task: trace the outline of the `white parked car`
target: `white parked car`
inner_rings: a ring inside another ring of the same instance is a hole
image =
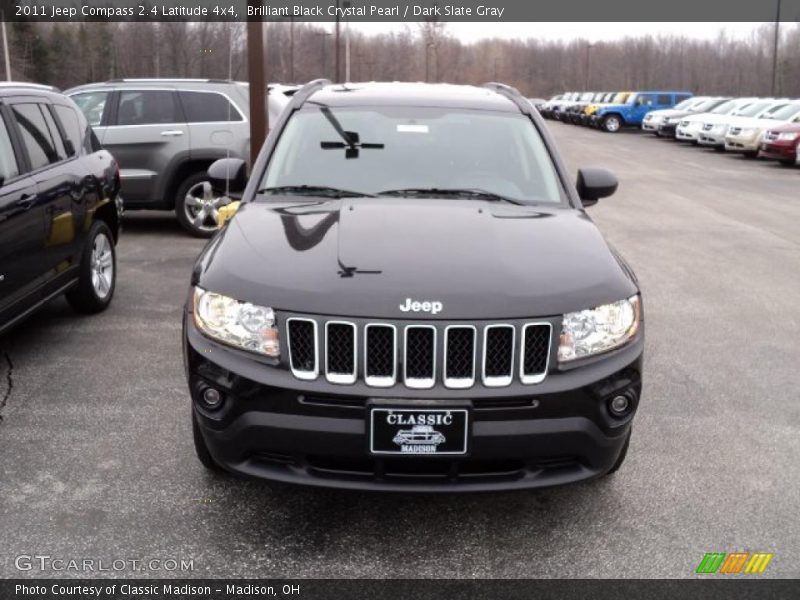
[[[758,156],[759,148],[765,134],[770,129],[779,124],[791,122],[800,117],[800,101],[795,101],[787,103],[779,104],[762,114],[761,118],[741,118],[730,124],[725,137],[725,151],[744,153],[746,157],[754,158]]]
[[[725,145],[725,137],[729,127],[741,119],[758,118],[769,111],[786,103],[786,99],[778,100],[771,97],[766,99],[759,99],[739,109],[728,115],[713,119],[704,120],[702,130],[698,142],[702,146],[711,147],[719,151],[724,151]]]
[[[724,116],[732,114],[757,100],[757,98],[735,98],[723,103],[707,112],[688,116],[682,118],[676,129],[676,139],[689,142],[698,143],[700,137],[702,133],[704,123],[722,120]]]
[[[703,96],[699,97],[695,96],[682,101],[672,108],[651,111],[643,119],[641,129],[653,133],[657,133],[660,127],[666,120],[674,115],[691,113],[697,111],[701,112],[700,107],[705,106],[711,98]]]

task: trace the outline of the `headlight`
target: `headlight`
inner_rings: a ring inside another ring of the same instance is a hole
[[[628,299],[586,310],[564,314],[562,321],[562,328],[558,352],[559,362],[567,362],[599,354],[621,346],[635,336],[639,328],[641,319],[641,303],[639,294]]]
[[[791,141],[795,140],[798,136],[799,134],[795,132],[783,132],[785,133],[780,133],[777,138],[778,140],[785,141]]]
[[[280,345],[273,308],[238,301],[232,298],[194,287],[194,323],[206,335],[229,345],[274,358],[280,356]]]

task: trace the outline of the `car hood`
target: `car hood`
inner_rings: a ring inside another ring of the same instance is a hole
[[[688,114],[692,114],[688,111],[679,110],[671,109],[662,109],[658,110],[655,110],[648,113],[648,116],[651,116],[655,118],[663,119],[675,117],[679,117]]]
[[[774,126],[768,128],[769,131],[778,133],[793,132],[800,132],[800,124],[777,122],[776,121]]]
[[[295,202],[245,202],[226,228],[208,244],[196,265],[193,282],[203,288],[280,310],[315,314],[390,318],[433,318],[429,313],[404,313],[398,309],[406,300],[442,302],[443,308],[437,319],[482,319],[551,316],[615,301],[636,294],[637,288],[629,270],[607,244],[585,211],[566,208],[525,207],[477,200],[382,198]]]
[[[730,127],[741,127],[765,129],[771,126],[782,122],[769,119],[762,119],[751,117],[745,117],[739,116],[737,117],[730,117],[724,122]]]

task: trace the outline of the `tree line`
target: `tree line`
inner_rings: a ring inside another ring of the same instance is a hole
[[[699,94],[766,95],[772,94],[773,24],[761,25],[748,39],[730,38],[722,30],[714,40],[700,40],[674,35],[627,36],[615,41],[591,43],[581,39],[554,41],[490,38],[468,44],[449,34],[445,23],[410,24],[403,30],[368,36],[353,29],[350,33],[351,80],[425,81],[475,84],[495,80],[513,85],[529,96],[546,96],[569,90],[687,89]],[[246,79],[246,25],[242,23],[187,22],[51,23],[15,22],[8,25],[13,79],[54,85],[62,89],[84,83],[129,77],[173,77]],[[320,77],[336,80],[335,38],[327,27],[312,23],[266,22],[267,81],[296,84]],[[777,61],[776,94],[800,97],[800,24],[783,24]],[[340,79],[344,73],[344,26],[340,40]]]

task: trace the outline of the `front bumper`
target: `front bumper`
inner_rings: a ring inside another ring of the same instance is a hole
[[[702,132],[702,124],[693,125],[691,124],[686,126],[678,125],[675,131],[675,137],[679,140],[697,143]]]
[[[653,133],[657,133],[664,121],[660,120],[652,119],[654,120],[644,120],[641,126],[642,130],[647,131]]]
[[[760,145],[760,156],[771,159],[786,161],[794,161],[797,153],[797,144],[793,141],[789,141],[785,142],[762,142]]]
[[[642,390],[643,329],[628,345],[588,364],[568,371],[554,370],[541,384],[489,389],[478,387],[460,391],[436,387],[430,390],[410,390],[400,385],[387,389],[369,388],[360,381],[350,386],[295,379],[285,367],[267,365],[245,353],[215,343],[197,332],[190,318],[184,318],[184,348],[186,368],[195,418],[211,455],[220,466],[235,473],[284,482],[347,489],[434,492],[506,490],[555,486],[603,476],[615,463],[626,441]],[[371,399],[389,400],[400,409],[424,398],[446,408],[449,402],[467,402],[472,422],[469,456],[463,457],[381,457],[369,455],[367,443],[367,406]],[[633,410],[623,418],[614,418],[606,407],[609,399],[621,393],[631,394]],[[202,388],[210,385],[220,390],[225,398],[222,407],[212,412],[205,409],[200,398]]]
[[[724,130],[719,132],[712,130],[710,131],[701,131],[698,140],[698,144],[705,146],[719,147],[721,148],[725,146],[725,134]]]
[[[725,136],[725,150],[731,152],[755,152],[759,151],[760,139],[758,135],[751,136]]]

